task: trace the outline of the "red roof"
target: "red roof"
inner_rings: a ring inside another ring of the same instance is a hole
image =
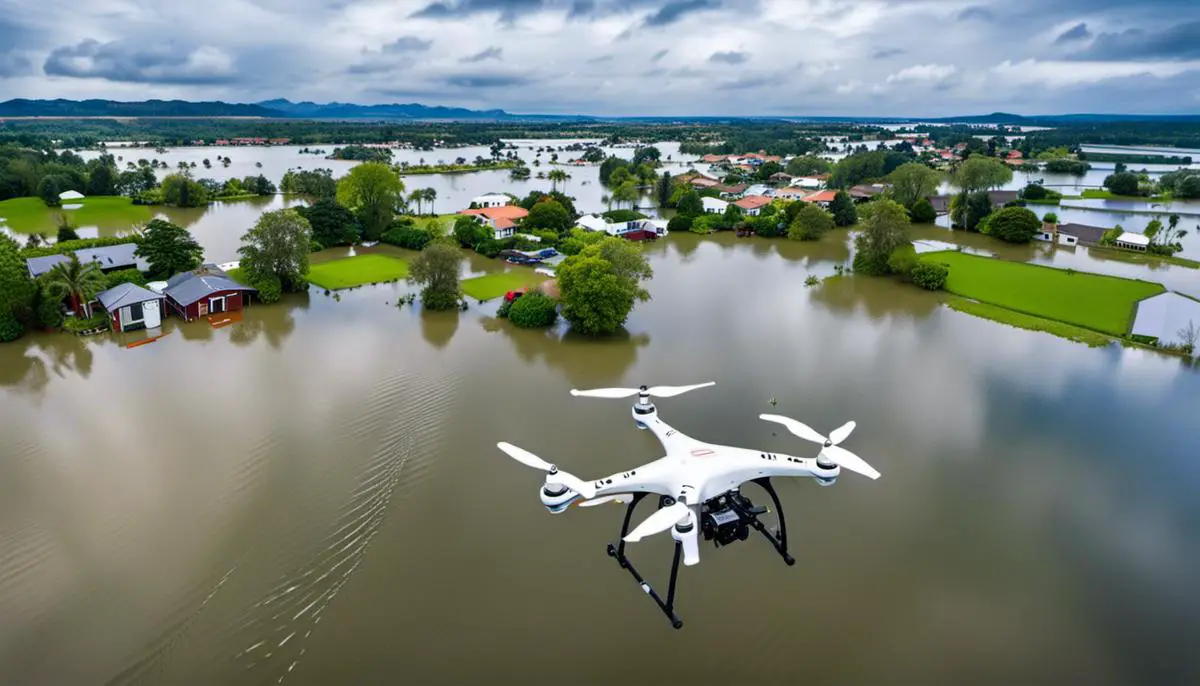
[[[837,194],[836,191],[830,190],[825,190],[806,196],[801,200],[812,203],[824,203],[831,202],[835,199]]]
[[[1023,153],[1019,150],[1010,150],[1007,156],[1010,159],[1019,159],[1023,158]]]
[[[763,196],[747,196],[732,203],[746,210],[756,209],[771,203],[771,199]]]
[[[501,217],[493,220],[493,225],[495,229],[505,229],[514,227],[515,225],[513,221],[509,219]]]
[[[459,214],[477,215],[485,217],[492,220],[504,219],[513,220],[520,219],[528,216],[529,212],[523,208],[515,205],[503,205],[505,206],[463,210]]]

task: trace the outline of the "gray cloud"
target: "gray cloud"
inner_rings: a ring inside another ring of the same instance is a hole
[[[527,76],[511,74],[459,74],[444,77],[440,80],[447,85],[466,89],[523,86],[534,83],[535,79]]]
[[[421,39],[415,36],[403,36],[390,43],[383,45],[381,51],[385,53],[393,53],[424,52],[429,50],[432,45],[432,41]]]
[[[503,49],[496,46],[491,46],[478,53],[461,58],[459,62],[466,63],[476,63],[491,59],[500,60]]]
[[[662,49],[655,53],[651,58],[651,63],[657,63],[660,61],[670,52],[669,49]]]
[[[32,63],[26,55],[13,51],[0,52],[0,78],[4,78],[24,75],[32,72]]]
[[[664,5],[645,20],[645,25],[657,27],[669,25],[679,21],[688,15],[698,12],[718,7],[720,3],[715,0],[675,0]]]
[[[235,76],[231,60],[220,50],[208,47],[188,48],[169,43],[149,44],[118,41],[102,43],[93,39],[86,39],[78,44],[54,49],[47,58],[43,68],[47,75],[81,78],[96,78],[121,82],[177,84],[212,84],[230,82]]]
[[[877,60],[881,60],[902,55],[905,54],[905,50],[896,48],[879,50],[872,55],[872,59]]]
[[[1160,30],[1150,30],[1132,28],[1119,33],[1100,33],[1090,45],[1074,57],[1082,59],[1109,60],[1182,59],[1200,58],[1200,19],[1169,26]]]
[[[738,79],[716,83],[715,89],[723,91],[740,90],[745,90],[768,87],[773,83],[778,82],[775,78],[763,76],[757,76]]]
[[[521,16],[539,11],[545,6],[543,0],[459,0],[455,2],[450,0],[442,0],[429,4],[408,16],[413,18],[454,19],[481,13],[498,13],[502,21],[510,22]]]
[[[1056,38],[1055,44],[1062,44],[1081,40],[1085,40],[1091,37],[1091,33],[1088,29],[1086,23],[1080,23],[1065,31]]]
[[[964,9],[957,14],[956,19],[959,21],[980,21],[989,23],[993,22],[995,18],[992,12],[984,7],[976,6],[972,6]]]
[[[601,64],[610,62],[614,59],[614,55],[609,54],[607,55],[603,55],[592,58],[586,61],[589,64]]]
[[[711,63],[722,63],[732,65],[736,65],[744,63],[748,58],[748,53],[736,51],[714,52],[707,60]]]

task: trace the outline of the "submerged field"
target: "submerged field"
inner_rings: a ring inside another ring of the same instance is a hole
[[[1014,311],[1078,326],[1122,337],[1128,333],[1137,302],[1166,290],[1160,284],[1007,261],[951,251],[924,254],[923,259],[942,263],[951,267],[945,289],[954,294]]]
[[[129,198],[117,196],[95,196],[67,202],[66,205],[83,205],[75,209],[68,209],[47,207],[39,197],[25,197],[0,201],[0,224],[15,232],[31,234],[41,232],[52,234],[59,228],[58,215],[63,215],[75,226],[132,227],[150,220],[156,214],[150,206],[134,205]]]

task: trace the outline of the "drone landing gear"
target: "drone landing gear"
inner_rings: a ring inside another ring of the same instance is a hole
[[[633,511],[646,494],[639,492],[634,494],[627,508],[617,546],[610,543],[607,547],[607,553],[616,559],[621,567],[628,570],[641,587],[656,603],[672,624],[673,628],[682,629],[683,622],[675,613],[673,609],[676,585],[682,550],[682,544],[677,541],[674,545],[674,552],[668,592],[666,601],[651,587],[632,565],[624,553],[625,545],[625,537],[628,533]]]
[[[756,506],[736,490],[713,498],[703,504],[701,518],[704,540],[713,540],[717,547],[748,538],[749,527],[755,529],[769,541],[788,566],[794,566],[796,560],[788,553],[785,517],[779,498],[768,477],[752,480],[764,489],[770,497],[779,518],[778,534],[771,532],[758,520],[758,516],[767,512],[766,508]],[[616,559],[621,567],[628,570],[641,587],[655,602],[676,629],[682,628],[683,622],[674,612],[675,591],[683,544],[675,542],[668,592],[665,601],[631,564],[625,554],[625,537],[628,533],[633,512],[638,504],[648,494],[639,492],[634,494],[626,510],[618,543],[607,545],[607,554]],[[666,497],[660,497],[660,508],[670,502]]]

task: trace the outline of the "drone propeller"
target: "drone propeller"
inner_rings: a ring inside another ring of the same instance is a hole
[[[529,467],[547,472],[546,484],[561,484],[589,499],[595,496],[596,489],[590,484],[564,471],[560,470],[554,465],[523,449],[505,442],[499,442],[497,447],[514,459]]]
[[[673,505],[660,509],[648,517],[623,539],[627,542],[636,542],[647,536],[663,532],[677,525],[691,526],[687,532],[678,535],[677,539],[682,543],[684,564],[690,566],[699,563],[699,544],[698,539],[699,523],[694,509],[682,501],[676,501]]]
[[[582,390],[572,389],[570,392],[572,396],[583,397],[608,398],[622,398],[631,397],[645,391],[649,396],[663,398],[673,397],[697,389],[715,385],[715,381],[683,386],[661,386],[634,388],[604,388],[588,390]]]
[[[763,414],[760,419],[781,424],[797,437],[823,445],[820,453],[841,467],[873,479],[878,479],[881,474],[860,457],[838,445],[847,438],[857,425],[854,421],[849,421],[831,432],[827,438],[801,422],[790,418],[777,415]]]

